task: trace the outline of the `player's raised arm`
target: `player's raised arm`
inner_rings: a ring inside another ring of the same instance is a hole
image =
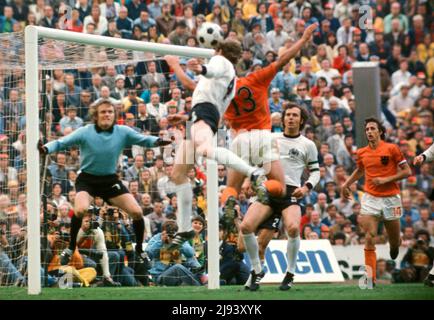
[[[317,28],[319,24],[315,23],[305,29],[305,30],[302,37],[294,44],[291,47],[284,51],[282,55],[278,58],[277,63],[277,68],[281,68],[288,63],[292,58],[296,56],[298,52],[299,52],[306,42],[308,42]]]
[[[172,142],[168,140],[164,140],[154,136],[141,134],[128,127],[124,126],[122,126],[123,130],[127,130],[127,141],[126,145],[137,145],[146,147],[150,148],[168,145]]]
[[[433,143],[430,147],[421,154],[414,158],[413,164],[417,166],[422,165],[422,163],[426,162],[430,162],[434,160],[434,145]]]
[[[184,71],[181,66],[179,61],[179,57],[175,56],[167,55],[164,58],[170,67],[171,67],[175,74],[177,78],[186,89],[192,91],[196,88],[196,82],[191,79]],[[196,59],[190,59],[189,64],[191,60],[196,60],[196,64],[198,64]]]
[[[70,134],[57,140],[48,143],[44,145],[43,146],[41,141],[38,141],[38,148],[42,155],[43,154],[48,154],[62,150],[64,150],[74,145],[78,145],[82,142],[83,132],[86,130],[85,127],[81,127]]]

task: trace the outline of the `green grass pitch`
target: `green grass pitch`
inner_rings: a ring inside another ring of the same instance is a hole
[[[41,295],[29,296],[26,288],[4,287],[0,288],[0,300],[401,300],[434,300],[434,288],[425,287],[421,284],[380,284],[372,290],[361,290],[356,283],[345,283],[343,284],[297,284],[289,291],[285,292],[279,291],[277,285],[262,285],[259,291],[255,292],[245,291],[242,286],[223,286],[217,290],[209,290],[205,287],[166,287],[102,288],[75,288],[71,289],[43,288]]]

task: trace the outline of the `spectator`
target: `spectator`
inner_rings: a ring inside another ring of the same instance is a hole
[[[199,267],[194,250],[188,242],[184,242],[180,249],[169,249],[169,245],[174,237],[178,227],[175,221],[169,220],[163,223],[162,232],[157,234],[151,238],[146,248],[146,252],[149,256],[153,263],[153,267],[149,270],[156,285],[171,286],[188,285],[199,286],[200,284],[196,277],[191,271],[191,267],[195,268]],[[185,259],[184,265],[183,263],[183,259]]]
[[[154,201],[153,210],[153,212],[146,217],[149,218],[151,225],[152,235],[155,235],[162,232],[162,227],[163,223],[167,220],[163,214],[163,203],[158,199]]]
[[[163,74],[157,72],[156,65],[155,61],[151,61],[147,63],[148,71],[142,78],[141,82],[142,84],[144,89],[149,89],[151,84],[153,83],[157,83],[158,84],[160,88],[166,88],[167,86],[167,82]]]
[[[426,208],[421,208],[420,213],[420,220],[414,222],[414,229],[416,233],[420,230],[424,230],[428,232],[432,237],[434,234],[434,222],[430,218],[430,211],[428,207],[424,207]]]
[[[166,199],[166,197],[175,193],[175,184],[172,180],[171,174],[172,176],[173,165],[171,164],[166,164],[164,171],[165,171],[165,176],[161,177],[158,181],[157,185],[161,200],[162,199]]]
[[[288,99],[291,93],[297,82],[296,83],[296,78],[290,71],[290,65],[288,64],[284,66],[283,65],[282,71],[279,71],[274,78],[271,83],[271,87],[279,89],[280,92],[283,93],[283,99]]]
[[[58,22],[56,17],[55,17],[53,8],[49,5],[46,5],[44,8],[44,17],[40,20],[39,25],[43,27],[52,28],[56,28],[56,26]]]
[[[158,130],[158,126],[157,119],[154,115],[149,113],[147,105],[143,102],[139,102],[137,108],[138,106],[138,112],[137,127],[142,131],[150,132],[153,135],[157,135]],[[162,109],[164,110],[165,106]],[[156,97],[153,98],[156,99]]]
[[[106,18],[101,14],[101,10],[98,4],[94,4],[91,10],[91,14],[85,17],[83,22],[84,28],[84,33],[88,33],[87,25],[91,23],[95,24],[95,28],[94,33],[100,35],[101,35],[107,31],[108,26],[108,22]]]
[[[136,18],[133,22],[134,27],[135,26],[139,26],[141,28],[142,32],[148,32],[149,28],[152,26],[156,25],[156,21],[153,19],[149,17],[149,13],[146,11],[141,11],[140,13],[140,17]]]
[[[386,34],[391,32],[392,30],[392,22],[395,18],[399,20],[401,29],[406,33],[408,32],[409,28],[409,24],[408,19],[405,15],[401,13],[401,6],[399,2],[394,2],[391,6],[391,13],[387,15],[384,19],[384,31]]]
[[[317,233],[318,237],[320,237],[321,233],[321,227],[325,224],[321,222],[320,215],[318,212],[314,211],[311,214],[311,219],[309,225],[313,232]]]
[[[107,0],[99,5],[101,13],[101,16],[105,17],[107,20],[116,19],[119,15],[121,7],[121,5],[113,0]]]
[[[399,18],[394,18],[391,22],[391,28],[390,32],[385,34],[384,36],[384,40],[390,44],[392,46],[396,44],[400,45],[404,43],[405,37],[405,33],[402,27],[401,28],[401,23]]]
[[[272,17],[268,14],[267,13],[267,8],[265,3],[259,3],[258,6],[258,14],[251,18],[250,23],[252,25],[259,23],[261,27],[261,32],[265,34],[269,32],[274,29],[274,23]]]
[[[229,10],[225,7],[224,6],[223,10],[220,4],[214,3],[212,13],[209,14],[205,17],[207,22],[210,22],[215,23],[221,26],[222,24],[227,23],[228,23],[230,18],[230,14]]]
[[[392,279],[392,275],[387,269],[387,264],[385,259],[378,259],[377,262],[376,269],[377,273],[376,278],[378,280],[385,280],[389,282],[390,283]]]
[[[183,20],[181,20],[177,22],[175,26],[175,30],[170,32],[168,36],[169,40],[170,40],[171,44],[184,46],[187,44],[187,40],[191,35],[191,34],[188,30],[186,22]]]
[[[148,5],[148,11],[154,20],[161,16],[162,12],[162,8],[159,0],[153,0],[151,4]]]
[[[220,249],[220,279],[224,281],[224,284],[239,284],[237,285],[243,284],[246,282],[249,276],[249,270],[247,266],[243,261],[243,254],[239,252],[237,246],[232,243],[227,241],[227,230],[221,223],[219,227]]]
[[[392,97],[389,101],[389,106],[388,108],[395,117],[404,117],[406,116],[408,111],[413,107],[414,107],[414,101],[409,95],[409,86],[407,83],[403,83],[400,89],[400,93],[396,96]]]
[[[70,106],[66,108],[66,112],[65,116],[61,119],[59,123],[60,125],[60,131],[63,135],[65,133],[65,129],[68,127],[73,129],[74,130],[78,129],[79,127],[83,126],[83,120],[77,116],[77,109],[74,105],[70,105]]]
[[[134,21],[135,20],[141,15],[141,12],[146,11],[147,13],[148,9],[146,3],[146,2],[139,0],[132,0],[128,2],[126,6],[128,10],[128,17],[132,20]]]
[[[355,162],[353,157],[356,147],[353,145],[354,141],[353,137],[350,133],[346,133],[344,137],[344,143],[340,145],[337,149],[336,155],[337,157],[337,162],[338,164],[343,166],[347,172],[352,172],[355,168]]]
[[[100,264],[103,275],[103,284],[106,286],[112,286],[117,287],[122,285],[118,282],[114,281],[112,277],[116,272],[117,268],[121,267],[119,257],[117,253],[112,250],[109,256],[106,244],[107,240],[105,237],[104,232],[110,233],[106,226],[103,226],[104,230],[98,227],[93,223],[91,214],[87,214],[83,219],[82,226],[77,236],[78,251],[83,255],[85,265],[95,268]],[[112,245],[112,238],[109,238],[108,246]]]
[[[269,103],[270,113],[274,113],[275,112],[280,113],[282,110],[282,105],[284,100],[280,98],[280,92],[279,88],[272,88],[271,91],[271,98],[269,98]]]
[[[171,10],[170,6],[167,2],[162,5],[162,11],[161,16],[159,16],[156,20],[157,27],[160,33],[164,35],[166,37],[168,37],[169,33],[174,29],[176,23],[176,19],[172,16],[170,12]]]
[[[132,19],[128,17],[128,8],[124,6],[121,6],[119,10],[119,14],[118,15],[115,19],[117,31],[118,29],[121,33],[123,38],[131,38],[132,36],[132,32],[134,24],[133,20]]]
[[[429,246],[429,242],[430,236],[428,232],[421,230],[416,234],[416,238],[414,244],[410,246],[402,260],[401,264],[402,268],[399,275],[400,276],[398,282],[422,282],[428,275],[429,271],[433,264],[434,254],[434,247]]]

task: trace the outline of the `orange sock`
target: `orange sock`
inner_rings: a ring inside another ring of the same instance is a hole
[[[279,197],[283,195],[284,195],[284,190],[285,190],[283,186],[280,182],[276,180],[271,179],[266,181],[265,180],[264,184],[270,195],[274,197]]]
[[[376,261],[377,263],[376,253],[375,249],[366,249],[364,250],[365,256],[365,264],[366,266],[371,268],[372,272],[372,280],[374,284],[376,281]]]
[[[232,187],[226,187],[223,191],[221,197],[221,206],[222,206],[226,203],[227,199],[231,196],[233,196],[236,198],[238,197],[238,193],[236,189]]]

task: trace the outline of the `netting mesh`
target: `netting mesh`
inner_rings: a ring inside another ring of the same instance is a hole
[[[175,127],[169,127],[166,117],[169,113],[184,112],[189,106],[189,94],[178,89],[178,82],[170,75],[168,66],[161,58],[152,54],[84,45],[76,43],[41,39],[39,47],[40,133],[45,142],[60,138],[89,123],[89,106],[99,98],[111,98],[119,113],[117,123],[127,125],[140,132],[166,138],[174,134]],[[26,240],[27,217],[26,196],[25,123],[25,90],[24,45],[22,33],[0,34],[0,102],[1,106],[0,125],[0,221],[2,245],[0,251],[0,286],[26,285],[27,265]],[[79,247],[70,264],[81,276],[75,274],[73,281],[83,285],[94,283],[102,285],[113,285],[105,280],[108,273],[114,281],[126,286],[147,285],[151,277],[144,264],[139,262],[132,247],[136,241],[131,218],[124,212],[109,206],[101,199],[95,198],[89,211],[93,214],[91,220],[84,224],[77,243]],[[49,155],[40,165],[42,202],[41,215],[41,273],[43,286],[52,286],[65,274],[73,271],[60,265],[60,254],[70,241],[71,218],[74,213],[75,185],[79,168],[80,156],[78,148],[74,147],[67,150]],[[176,218],[177,203],[173,183],[169,178],[177,141],[170,147],[147,149],[135,146],[125,149],[118,163],[118,175],[142,207],[145,215],[145,241],[160,231],[163,221],[162,210],[167,218]],[[205,273],[204,238],[200,233],[193,242],[197,257],[201,257],[201,265],[193,268],[196,282]],[[195,213],[206,211],[206,202],[201,188],[204,184],[200,177],[194,180],[198,205]],[[98,246],[97,237],[102,234],[108,253],[106,266]],[[183,258],[177,253],[165,251],[165,263],[171,264]],[[30,208],[32,215],[38,209]]]
[[[151,53],[135,52],[130,50],[126,50],[106,47],[101,47],[71,42],[67,42],[50,39],[46,39],[40,38],[38,42],[39,58],[39,67],[43,70],[65,69],[76,68],[90,68],[103,67],[113,61],[117,64],[136,63],[146,60],[150,60],[156,57]],[[17,33],[0,34],[0,65],[4,68],[24,69],[24,32],[15,32]]]

